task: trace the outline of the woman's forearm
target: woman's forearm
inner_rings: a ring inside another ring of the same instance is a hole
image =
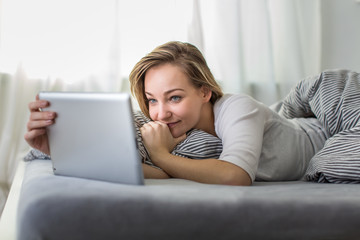
[[[151,179],[163,179],[170,178],[163,170],[155,168],[143,163],[142,166],[143,168],[144,178]]]
[[[247,172],[242,169],[242,168],[231,163],[216,159],[207,159],[197,160],[185,158],[177,156],[170,154],[164,154],[161,156],[156,156],[159,157],[156,162],[157,166],[163,169],[166,173],[175,178],[179,178],[191,180],[204,183],[216,184],[231,185],[240,185],[247,186],[252,184],[251,179]]]

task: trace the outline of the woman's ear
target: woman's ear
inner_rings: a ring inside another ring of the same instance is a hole
[[[204,101],[205,102],[209,102],[211,98],[212,94],[212,91],[206,86],[202,86],[200,90],[201,90],[201,94],[203,95],[201,95]]]

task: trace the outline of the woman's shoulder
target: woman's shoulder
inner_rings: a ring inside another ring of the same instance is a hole
[[[262,119],[266,121],[272,118],[274,113],[269,107],[264,104],[245,94],[226,94],[214,104],[214,115],[216,122],[222,119],[228,121],[228,119],[246,119],[255,118]]]
[[[239,108],[240,105],[242,109],[243,108],[255,108],[262,104],[250,96],[245,94],[239,94],[241,93],[237,94],[226,94],[219,99],[218,100],[214,105],[214,111],[218,111],[224,108],[230,108],[234,107]]]
[[[228,94],[224,94],[221,98],[219,98],[217,102],[225,101],[229,99],[233,99],[231,100],[238,99],[252,99],[252,97],[246,94],[240,93],[235,93],[237,94],[231,93],[226,93]]]

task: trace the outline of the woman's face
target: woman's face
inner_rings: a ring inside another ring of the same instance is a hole
[[[174,138],[182,135],[192,128],[196,128],[200,121],[201,114],[203,107],[209,100],[207,91],[203,92],[204,88],[195,88],[191,83],[187,76],[177,66],[169,64],[151,67],[146,73],[145,78],[145,93],[148,100],[149,108],[149,113],[152,120],[161,122],[167,124]]]

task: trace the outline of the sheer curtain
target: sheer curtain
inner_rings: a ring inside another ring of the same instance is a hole
[[[6,198],[18,163],[29,149],[23,138],[29,113],[27,109],[28,104],[40,90],[105,91],[119,88],[119,81],[116,77],[117,72],[113,72],[110,68],[113,63],[111,57],[115,31],[116,1],[107,1],[107,5],[99,1],[71,1],[67,0],[59,1],[51,1],[35,0],[31,1],[19,0],[1,0],[0,63],[0,169],[1,199],[0,212]],[[94,9],[99,17],[95,18]]]
[[[128,91],[127,77],[132,67],[138,59],[158,45],[171,40],[187,41],[187,30],[190,25],[192,10],[192,0],[105,0],[51,0],[0,0],[0,143],[0,214],[4,204],[18,163],[24,156],[28,152],[29,148],[23,138],[26,128],[26,123],[29,116],[27,108],[28,103],[34,99],[36,94],[41,90],[60,91],[101,91],[105,92],[120,91]]]
[[[225,92],[242,92],[250,94],[269,105],[287,93],[290,87],[303,77],[319,72],[320,17],[319,0],[130,0],[51,0],[0,0],[0,170],[0,213],[18,163],[29,149],[23,138],[28,117],[27,104],[42,90],[97,91],[128,91],[127,77],[133,65],[145,54],[160,44],[173,40],[188,41],[198,46],[204,54],[215,76],[220,82]]]
[[[244,92],[269,105],[285,95],[296,82],[309,75],[316,74],[320,71],[321,51],[320,47],[321,41],[321,17],[320,0],[228,0],[224,1],[210,0],[201,0],[200,5],[204,45],[204,51],[216,77],[221,83],[225,92]]]

